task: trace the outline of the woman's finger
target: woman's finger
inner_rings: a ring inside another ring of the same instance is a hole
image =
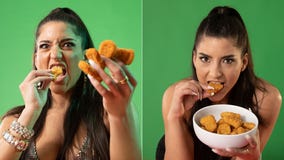
[[[87,75],[91,83],[96,89],[102,97],[109,98],[110,98],[110,94],[111,94],[101,83],[90,75]]]
[[[118,89],[115,82],[114,81],[104,70],[93,61],[91,60],[89,60],[90,65],[95,69],[102,79],[109,89],[110,90],[116,94],[118,91]],[[110,93],[109,92],[105,92],[106,88],[103,90],[102,91],[101,87],[105,87],[101,85],[101,84],[99,85],[95,85],[99,87],[100,87],[101,90],[104,94],[105,95],[106,93]],[[93,83],[96,84],[98,83]],[[97,80],[96,82],[98,82]]]
[[[129,80],[130,84],[134,87],[136,87],[137,83],[137,81],[135,79],[124,64],[120,61],[118,61],[118,63],[122,68],[126,74]]]
[[[114,61],[108,58],[104,58],[106,65],[110,71],[112,76],[112,77],[117,84],[119,88],[121,88],[126,93],[130,93],[133,88],[133,80],[134,78],[129,74],[127,74],[123,68],[124,65],[121,65]],[[136,85],[135,83],[134,85]]]

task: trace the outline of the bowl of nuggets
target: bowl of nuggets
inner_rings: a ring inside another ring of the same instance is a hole
[[[198,139],[202,142],[207,145],[211,148],[221,149],[232,148],[240,148],[246,146],[248,143],[245,137],[247,134],[252,136],[256,134],[258,126],[258,119],[254,113],[247,109],[242,107],[233,105],[225,104],[219,104],[207,106],[197,111],[193,116],[193,125],[194,131]]]

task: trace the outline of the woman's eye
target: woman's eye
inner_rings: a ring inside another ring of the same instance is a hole
[[[234,61],[234,59],[224,59],[224,63],[229,64],[233,63]]]
[[[209,58],[207,57],[200,57],[200,60],[203,62],[209,62]]]
[[[67,43],[63,43],[61,47],[63,49],[71,49],[76,45],[74,43],[70,42],[65,42]]]
[[[41,49],[48,49],[49,47],[49,45],[47,44],[40,44],[39,47]]]

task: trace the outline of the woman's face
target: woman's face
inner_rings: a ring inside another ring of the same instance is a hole
[[[82,38],[74,33],[75,27],[67,23],[59,21],[52,21],[48,22],[41,26],[36,42],[35,65],[38,70],[43,70],[50,69],[55,66],[60,66],[63,70],[63,74],[58,76],[55,80],[51,82],[50,87],[51,91],[56,92],[66,92],[70,90],[75,84],[80,77],[81,71],[78,67],[78,62],[83,59],[83,50],[81,45],[82,43]]]
[[[213,96],[208,98],[214,103],[226,103],[227,101],[228,94],[233,87],[236,83],[239,77],[241,72],[246,68],[248,61],[247,54],[244,56],[242,56],[241,49],[235,47],[233,39],[222,38],[218,38],[207,36],[203,36],[201,40],[196,48],[196,50],[193,55],[193,62],[195,67],[198,80],[203,84],[207,84],[211,82],[223,83],[224,87],[223,89]]]

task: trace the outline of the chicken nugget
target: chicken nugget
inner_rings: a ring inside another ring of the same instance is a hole
[[[235,132],[237,134],[239,134],[244,133],[248,131],[248,129],[241,127],[237,127],[239,128],[236,128],[232,131]]]
[[[218,92],[223,88],[223,84],[222,84],[218,82],[210,82],[208,85],[212,87],[214,89],[209,89],[205,91],[210,94],[212,96],[216,94]]]
[[[241,115],[237,113],[231,112],[222,112],[221,115],[222,119],[224,117],[231,117],[239,119],[241,119]]]
[[[81,60],[80,62],[79,60],[78,66],[85,74],[89,74],[90,75],[94,78],[100,82],[102,81],[102,79],[96,71],[86,62]]]
[[[252,129],[256,126],[255,125],[253,122],[244,122],[242,126],[247,129],[251,130]]]
[[[228,135],[231,134],[231,128],[229,124],[226,123],[222,123],[218,125],[217,132],[219,134],[224,134]]]
[[[223,123],[227,123],[223,120],[225,119],[222,119],[222,118],[218,120],[217,124],[219,125]]]
[[[217,124],[214,116],[212,115],[208,115],[206,116],[205,116],[200,119],[200,123],[207,131],[214,132],[216,130],[217,126]]]
[[[237,128],[241,126],[243,122],[242,121],[241,119],[232,117],[223,117],[224,121],[235,128]]]
[[[87,49],[85,54],[88,59],[91,60],[92,60],[102,68],[104,69],[105,68],[105,64],[103,60],[101,58],[99,54],[95,48],[91,48]]]
[[[125,64],[127,65],[131,64],[134,58],[134,50],[130,49],[120,48],[118,48],[116,53],[113,57],[116,59],[120,60],[121,61]]]
[[[122,62],[126,65],[130,65],[132,62],[134,58],[134,50],[130,49],[122,48],[117,47],[115,43],[111,40],[106,40],[102,42],[101,43],[99,47],[99,54],[104,56],[110,58],[118,60]]]
[[[117,47],[115,43],[111,40],[106,40],[102,42],[101,43],[99,47],[99,54],[104,55],[104,56],[109,58],[113,57],[116,53]]]
[[[55,78],[58,78],[56,77],[63,73],[63,71],[62,67],[59,66],[55,66],[51,68],[51,71]]]

